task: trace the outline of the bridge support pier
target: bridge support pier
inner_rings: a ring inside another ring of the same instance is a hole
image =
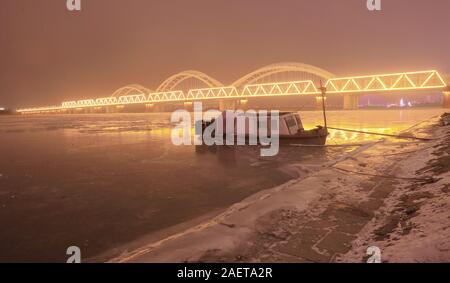
[[[122,105],[114,105],[110,106],[105,106],[104,110],[105,112],[103,113],[119,113],[123,112],[124,108],[124,106]]]
[[[146,112],[153,112],[153,107],[154,109],[155,105],[151,103],[152,104],[146,104],[145,107]]]
[[[152,104],[146,104],[146,110],[147,112],[156,113],[163,112],[164,108],[161,104],[156,104],[150,103]]]
[[[94,109],[94,113],[101,114],[101,113],[105,113],[105,109],[102,107],[95,107]]]
[[[443,108],[450,108],[450,84],[443,92]]]
[[[114,106],[105,106],[105,113],[115,113],[116,111],[116,107]]]
[[[193,112],[194,110],[193,106],[193,102],[184,102],[184,109],[188,111],[189,112]]]
[[[248,100],[246,99],[242,99],[240,100],[239,101],[239,110],[247,111],[248,109]]]
[[[232,99],[221,99],[223,100],[219,100],[219,111],[234,110],[236,110],[236,101]]]
[[[322,98],[323,100],[322,96],[317,96],[316,99],[316,110],[318,110],[322,111],[323,109]],[[326,100],[327,100],[325,96],[325,106],[326,104]]]
[[[359,103],[359,99],[358,95],[354,94],[344,94],[343,97],[343,110],[356,110],[360,107],[358,105]]]

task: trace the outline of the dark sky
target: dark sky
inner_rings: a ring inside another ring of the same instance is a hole
[[[124,0],[82,0],[83,12],[67,12],[65,0],[0,0],[0,106],[32,106],[58,104],[64,100],[108,96],[118,87],[137,82],[154,90],[167,76],[186,69],[195,69],[206,73],[225,83],[230,83],[245,74],[259,67],[276,62],[302,62],[323,68],[339,75],[366,74],[435,68],[450,75],[450,0],[382,0],[382,12],[369,12],[366,8],[366,0]]]

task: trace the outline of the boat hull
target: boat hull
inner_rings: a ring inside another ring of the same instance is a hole
[[[313,145],[325,145],[329,133],[328,133],[327,129],[320,127],[310,130],[303,131],[296,134],[290,135],[279,135],[279,144],[284,145],[292,144]],[[239,140],[240,137],[235,135],[229,136],[231,135],[224,134],[223,137],[224,141],[228,140],[227,144],[231,144],[240,145],[240,144],[251,145],[256,141],[256,145],[264,144],[259,137],[255,136],[245,135],[243,140]],[[273,141],[274,137],[268,137]]]
[[[325,145],[329,133],[328,133],[327,129],[323,128],[315,128],[315,129],[303,131],[293,135],[280,135],[280,143],[285,144],[291,144],[296,143],[294,144],[316,145]]]
[[[277,131],[280,144],[293,144],[316,145],[325,145],[329,133],[326,127],[318,126],[316,128],[309,130],[304,130],[300,117],[299,117],[298,113],[285,112],[287,113],[281,113],[279,117],[279,125]],[[233,116],[231,122],[231,123],[235,123],[230,131],[222,135],[227,140],[226,144],[250,145],[265,144],[258,135],[258,127],[250,127],[250,120],[245,117],[241,117],[246,124],[243,126],[244,130],[242,133],[238,133],[238,126],[236,128],[237,118]],[[207,127],[213,124],[217,120],[213,119],[210,121],[199,121],[200,125],[196,126],[196,129],[201,129],[201,135],[203,138],[203,134]],[[225,112],[220,120],[218,120],[223,122],[222,129],[227,129],[227,117]],[[275,139],[269,126],[266,132],[269,136],[271,141]],[[253,122],[258,125],[261,117],[255,115]],[[267,117],[263,117],[263,119],[268,119],[266,126],[271,125],[271,120]],[[213,129],[212,134],[214,136],[215,129]]]

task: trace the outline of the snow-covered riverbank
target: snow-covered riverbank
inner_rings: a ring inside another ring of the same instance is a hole
[[[183,262],[187,261],[230,262],[365,262],[367,247],[374,245],[381,249],[383,261],[393,262],[402,261],[448,261],[450,256],[449,248],[450,220],[448,213],[450,208],[448,167],[449,141],[450,127],[438,127],[436,119],[410,130],[414,135],[424,137],[446,137],[425,143],[414,140],[382,140],[367,146],[357,148],[343,158],[320,167],[304,164],[297,166],[303,177],[274,188],[259,192],[230,208],[214,218],[199,225],[122,255],[112,260],[122,262]]]

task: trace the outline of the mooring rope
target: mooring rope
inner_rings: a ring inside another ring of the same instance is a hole
[[[342,128],[328,127],[329,129],[345,131],[349,132],[360,133],[364,134],[375,135],[391,137],[399,138],[404,139],[413,139],[417,140],[430,141],[435,140],[437,139],[429,138],[423,138],[419,137],[402,135],[388,134],[372,132],[363,131],[359,130],[346,129]]]

